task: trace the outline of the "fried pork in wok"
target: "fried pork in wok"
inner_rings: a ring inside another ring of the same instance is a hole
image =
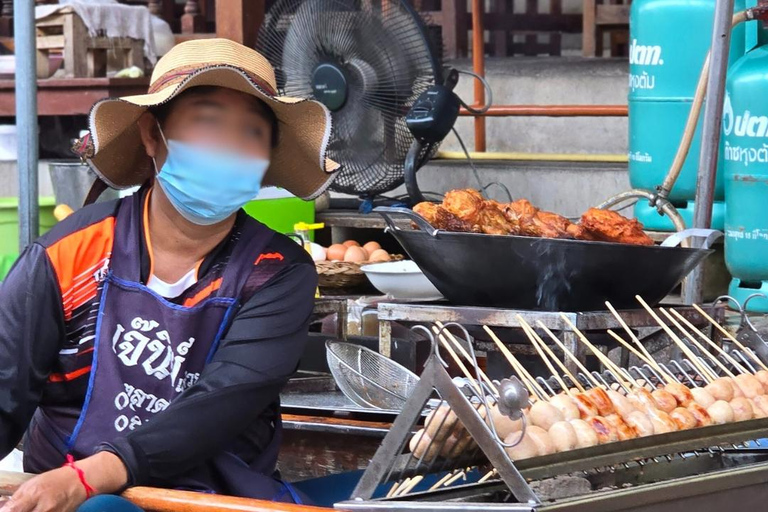
[[[652,245],[653,241],[644,233],[642,225],[636,220],[627,219],[616,212],[591,208],[582,216],[581,221],[577,224],[558,214],[540,210],[524,198],[507,204],[485,199],[478,191],[469,189],[452,190],[446,194],[442,204],[424,202],[415,206],[413,210],[436,228],[448,231],[482,233],[496,235],[518,235],[535,237],[592,240],[642,245]]]
[[[628,219],[613,211],[590,208],[581,218],[580,224],[597,239],[603,241],[642,245],[654,245],[653,240],[643,231],[643,227],[641,223],[635,219]]]

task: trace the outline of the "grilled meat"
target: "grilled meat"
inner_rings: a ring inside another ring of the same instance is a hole
[[[479,227],[481,231],[486,234],[501,235],[518,234],[517,224],[507,219],[500,208],[500,204],[494,201],[486,201],[478,191],[470,189],[449,191],[445,196],[443,204],[446,210],[463,220]]]
[[[477,233],[481,232],[479,227],[461,219],[447,210],[443,206],[430,202],[423,202],[414,206],[413,210],[422,217],[435,228],[447,231],[458,232],[473,232]]]
[[[576,224],[564,217],[555,213],[539,210],[526,199],[522,199],[506,204],[484,199],[480,192],[471,188],[448,191],[441,205],[430,203],[420,203],[414,207],[414,211],[423,217],[434,227],[448,231],[482,233],[496,235],[517,235],[548,238],[560,238],[623,243],[645,245],[652,245],[653,241],[643,232],[642,225],[636,220],[627,219],[615,212],[591,208],[582,217],[580,223]]]
[[[590,208],[581,218],[580,224],[596,238],[603,241],[612,242],[641,245],[653,245],[653,241],[649,236],[644,233],[642,224],[635,219],[628,219],[613,211]]]

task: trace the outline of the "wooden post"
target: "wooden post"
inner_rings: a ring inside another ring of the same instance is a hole
[[[263,23],[265,12],[265,0],[216,0],[216,37],[228,38],[251,48],[255,47],[258,31]]]
[[[2,0],[2,4],[0,7],[0,37],[13,37],[13,0]]]
[[[492,50],[493,48],[493,56],[500,57],[508,56],[509,44],[508,38],[513,37],[511,32],[503,29],[501,30],[491,31]],[[507,0],[494,0],[492,4],[491,12],[497,14],[500,18],[504,17],[506,13],[514,11],[514,2]]]
[[[184,15],[182,16],[181,25],[182,33],[186,34],[193,33],[199,33],[204,31],[204,18],[200,11],[197,0],[187,0],[184,9]]]
[[[65,76],[69,78],[82,77],[87,77],[88,65],[86,39],[88,36],[88,32],[80,17],[73,12],[64,15],[64,40],[70,44],[64,44],[64,60]]]
[[[583,0],[583,37],[582,52],[584,57],[593,57],[597,56],[597,44],[596,9],[596,0]]]

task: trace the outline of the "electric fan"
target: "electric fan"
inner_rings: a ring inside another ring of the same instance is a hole
[[[452,92],[457,76],[455,71],[443,72],[438,43],[434,42],[423,19],[403,0],[278,0],[268,12],[257,41],[257,48],[274,66],[279,89],[285,94],[297,97],[311,97],[324,103],[332,113],[333,131],[328,156],[343,165],[332,185],[333,190],[369,199],[398,187],[405,181],[412,202],[423,200],[415,181],[415,171],[434,154],[440,142],[453,126],[459,109],[459,100]]]

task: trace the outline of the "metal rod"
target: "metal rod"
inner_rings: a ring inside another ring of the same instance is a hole
[[[495,105],[490,107],[488,111],[481,115],[474,114],[464,108],[460,109],[459,116],[494,117],[626,117],[628,113],[628,106],[624,105]],[[473,108],[482,108],[483,104],[475,104]]]
[[[484,2],[481,0],[472,0],[472,43],[473,69],[476,74],[485,78],[484,31],[483,17],[484,11]],[[485,120],[482,116],[474,118],[475,138],[475,151],[486,151],[486,129]],[[486,102],[484,86],[479,80],[474,80],[474,104],[482,105]]]
[[[15,87],[16,115],[19,188],[19,247],[21,252],[39,236],[38,209],[38,147],[36,60],[35,2],[28,0],[14,0],[14,37],[16,61],[15,72]]]
[[[694,228],[709,228],[711,224],[720,141],[726,78],[730,45],[734,5],[734,0],[717,0],[715,6],[714,24],[713,28],[709,77],[707,83],[707,93],[702,130],[698,175],[695,201]],[[701,266],[697,266],[684,284],[683,302],[691,304],[701,302],[703,295],[703,274]],[[696,237],[693,241],[694,248],[701,247],[701,240]]]

